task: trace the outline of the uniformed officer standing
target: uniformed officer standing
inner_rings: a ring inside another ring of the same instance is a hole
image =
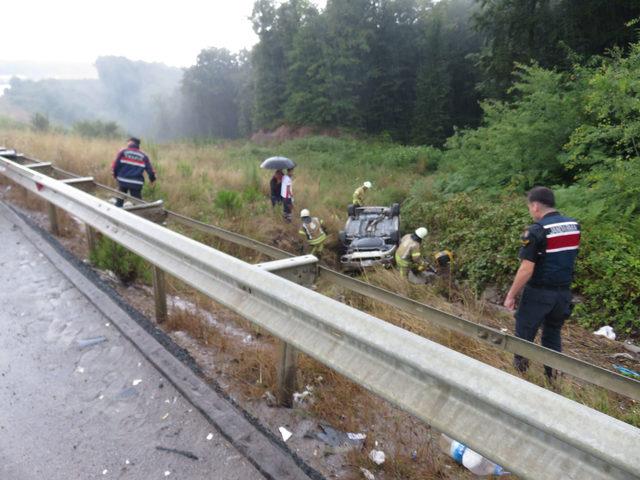
[[[545,347],[561,352],[561,329],[566,319],[570,316],[572,295],[570,289],[573,278],[575,262],[580,244],[580,226],[574,219],[561,215],[555,208],[555,199],[552,191],[545,187],[535,187],[527,195],[529,213],[535,222],[524,232],[519,256],[521,260],[520,266],[504,302],[504,306],[511,310],[515,310],[516,298],[522,290],[522,296],[515,315],[516,323],[516,336],[530,341],[534,340],[540,326],[542,326],[541,344]],[[521,373],[528,369],[528,359],[515,354],[514,365]],[[545,366],[545,374],[552,379],[553,373],[551,367]]]

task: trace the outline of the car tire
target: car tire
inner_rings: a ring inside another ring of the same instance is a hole
[[[352,204],[349,204],[347,208],[348,213],[349,217],[356,218],[356,206]]]
[[[340,243],[342,246],[346,246],[346,232],[344,231],[339,231],[338,236]]]
[[[396,245],[399,243],[399,239],[400,235],[399,236],[399,231],[393,231],[395,232],[391,232],[390,236],[389,236],[391,243]]]
[[[400,214],[400,204],[398,203],[394,203],[391,207],[391,216],[399,216]]]

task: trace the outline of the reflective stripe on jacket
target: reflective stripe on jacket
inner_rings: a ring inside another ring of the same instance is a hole
[[[112,166],[113,176],[121,183],[126,183],[138,186],[144,185],[144,178],[143,173],[146,171],[151,181],[155,181],[156,176],[148,157],[144,152],[137,148],[129,147],[119,152]]]
[[[322,243],[326,238],[326,234],[322,228],[323,222],[316,217],[311,217],[308,222],[303,221],[299,233],[305,236],[307,240],[310,245],[316,245]]]
[[[420,247],[420,243],[413,238],[412,234],[408,234],[403,236],[395,255],[396,264],[402,268],[408,268],[413,263],[419,263],[421,256]]]

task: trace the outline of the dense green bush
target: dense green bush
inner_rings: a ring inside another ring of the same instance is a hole
[[[429,184],[416,185],[402,210],[409,228],[425,222],[430,227],[432,240],[455,251],[459,277],[480,291],[487,285],[494,284],[503,289],[508,286],[517,267],[518,237],[530,221],[522,199],[524,191],[539,183],[555,188],[559,210],[578,219],[582,223],[583,241],[577,265],[575,289],[580,299],[574,317],[585,326],[613,325],[617,331],[635,335],[640,333],[640,179],[640,151],[637,139],[640,133],[640,47],[638,43],[626,57],[616,50],[607,59],[593,59],[588,66],[576,66],[572,73],[561,74],[536,67],[520,68],[520,80],[514,88],[515,99],[508,103],[485,103],[483,127],[455,134],[446,144],[435,181],[436,193],[430,192]]]
[[[106,270],[111,270],[123,283],[130,283],[140,278],[145,279],[148,283],[150,274],[147,264],[143,259],[107,237],[100,236],[95,249],[90,256],[90,262],[98,268]]]
[[[506,197],[495,200],[488,199],[476,194],[472,195],[461,193],[443,197],[432,197],[425,200],[424,196],[414,194],[403,206],[403,221],[407,230],[423,225],[430,231],[426,245],[427,250],[438,250],[446,248],[453,251],[457,278],[466,281],[478,294],[488,285],[495,285],[502,289],[507,288],[517,268],[519,241],[520,235],[531,222],[528,216],[524,199],[520,197]]]
[[[243,204],[241,195],[238,192],[229,190],[221,190],[217,192],[214,202],[214,205],[219,209],[227,213],[232,213],[236,212],[240,210]]]
[[[112,139],[123,135],[123,132],[117,123],[112,121],[108,122],[104,122],[99,120],[82,120],[84,121],[79,121],[73,124],[73,131],[81,136],[91,138],[105,138]]]

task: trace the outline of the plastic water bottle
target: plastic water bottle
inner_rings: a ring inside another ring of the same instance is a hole
[[[465,445],[442,434],[439,442],[440,448],[459,464],[463,465],[474,474],[480,476],[494,475],[496,476],[507,475],[510,473],[505,471],[502,467],[485,458]]]

